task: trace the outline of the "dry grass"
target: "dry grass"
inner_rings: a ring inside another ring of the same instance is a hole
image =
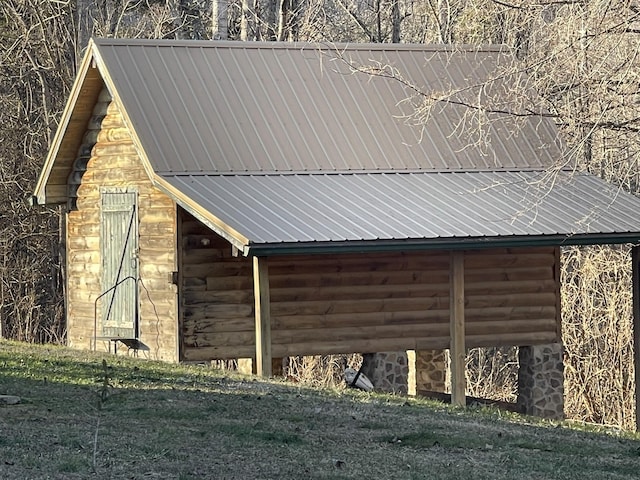
[[[565,348],[565,410],[569,417],[590,422],[615,425],[630,429],[635,427],[635,410],[633,354],[632,301],[630,249],[626,246],[612,247],[569,248],[563,251],[562,281],[563,341]]]
[[[458,410],[437,403],[337,389],[316,389],[277,381],[265,382],[205,367],[179,366],[123,358],[105,357],[59,348],[0,342],[0,391],[23,396],[21,405],[0,407],[0,477],[9,480],[25,479],[143,478],[202,479],[394,478],[399,479],[626,479],[637,478],[640,437],[612,430],[594,432],[578,431],[567,425],[536,421],[493,410]],[[102,359],[107,361],[106,378],[102,366]]]
[[[301,356],[288,357],[286,361],[286,375],[288,379],[302,384],[308,386],[328,388],[333,388],[342,384],[344,380],[344,371],[347,366],[355,369],[359,369],[362,363],[362,355],[358,354],[352,354],[350,355]]]
[[[515,403],[517,395],[518,347],[494,347],[492,348],[480,348],[470,349],[467,354],[466,363],[467,394],[474,397]]]
[[[474,397],[515,403],[517,395],[518,347],[495,347],[493,348],[475,348],[467,351],[466,364],[467,394]],[[348,366],[357,370],[362,363],[362,355],[357,354],[349,355],[303,356],[287,358],[286,375],[288,379],[308,386],[328,388],[339,388],[344,382],[343,375],[345,367]],[[449,372],[446,373],[445,392],[449,394]]]

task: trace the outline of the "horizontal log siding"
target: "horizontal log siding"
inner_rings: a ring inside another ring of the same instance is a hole
[[[152,186],[134,147],[132,139],[115,104],[105,104],[106,117],[102,120],[96,144],[78,190],[77,210],[69,212],[67,219],[68,279],[68,345],[78,348],[91,348],[94,331],[94,301],[102,291],[101,279],[100,236],[100,187],[135,187],[138,192],[139,241],[139,269],[142,280],[140,291],[140,339],[150,350],[139,353],[155,359],[177,361],[177,295],[175,286],[169,284],[169,273],[177,270],[176,253],[176,206],[170,198]],[[98,341],[98,350],[106,350],[108,346],[106,342]],[[101,335],[100,311],[98,313],[98,336]]]
[[[250,259],[233,256],[230,244],[187,213],[181,210],[181,269],[180,273],[182,329],[181,343],[182,361],[198,361],[219,358],[240,358],[253,357],[255,353],[254,338],[254,321],[252,264]],[[222,347],[225,351],[220,353]]]
[[[269,258],[272,352],[274,357],[305,354],[320,354],[419,349],[440,349],[449,347],[449,254],[445,252],[412,252],[353,255],[290,256]],[[478,251],[466,253],[465,297],[468,346],[520,345],[553,342],[558,338],[558,286],[556,272],[557,262],[555,248]],[[252,269],[250,259],[232,256],[231,246],[191,217],[184,224],[182,285],[184,296],[183,350],[185,361],[254,356],[255,348]]]
[[[91,117],[94,112],[95,103],[103,86],[102,78],[97,68],[89,68],[73,109],[73,114],[68,124],[59,149],[57,153],[57,160],[53,165],[47,182],[46,191],[47,203],[65,202],[68,194],[67,182],[71,167],[72,159],[76,158],[78,151],[78,146],[86,132],[87,122],[91,123]]]

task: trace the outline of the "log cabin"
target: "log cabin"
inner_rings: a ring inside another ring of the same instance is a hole
[[[543,112],[515,115],[539,109],[535,96],[523,103],[514,92],[527,79],[509,70],[513,57],[502,47],[459,47],[387,44],[316,45],[288,43],[95,39],[90,42],[34,193],[35,203],[64,205],[66,220],[66,304],[68,344],[76,348],[110,350],[118,345],[151,358],[179,362],[253,357],[258,375],[270,376],[273,357],[362,352],[451,350],[452,401],[464,404],[464,353],[468,347],[561,345],[559,252],[564,245],[637,243],[640,239],[640,200],[588,173],[577,173],[560,140],[553,118]]]

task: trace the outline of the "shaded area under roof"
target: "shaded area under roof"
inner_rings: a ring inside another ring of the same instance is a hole
[[[472,48],[393,44],[318,45],[268,42],[218,42],[96,39],[94,48],[96,59],[137,134],[141,147],[156,173],[209,173],[398,170],[476,170],[544,168],[561,161],[562,155],[553,119],[533,116],[518,119],[509,115],[487,114],[448,102],[436,102],[425,125],[414,126],[411,117],[424,98],[398,80],[355,71],[359,68],[373,68],[383,75],[393,74],[436,98],[453,91],[452,100],[488,105],[497,110],[515,108],[514,86],[523,80],[504,73],[514,58],[497,47]]]
[[[298,248],[320,243],[338,244],[349,242],[419,242],[427,246],[431,241],[435,245],[447,240],[529,237],[566,237],[563,244],[590,243],[586,238],[620,237],[608,243],[631,241],[640,236],[640,217],[628,214],[640,208],[640,200],[593,176],[560,172],[553,177],[539,172],[491,172],[435,173],[384,173],[287,175],[163,175],[164,180],[249,239],[249,248],[270,245],[285,245]]]

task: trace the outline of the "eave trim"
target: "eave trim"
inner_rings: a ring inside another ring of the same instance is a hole
[[[432,250],[463,250],[497,248],[526,247],[592,245],[640,243],[640,232],[630,232],[628,233],[611,233],[568,235],[545,235],[529,236],[495,237],[449,238],[411,240],[383,240],[344,242],[293,243],[254,245],[247,245],[242,252],[246,256],[274,256],[304,254],[312,255],[318,254],[360,253],[399,251]]]
[[[240,251],[244,251],[249,243],[249,239],[211,213],[211,212],[203,208],[196,202],[174,187],[163,178],[154,174],[150,177],[154,186],[165,193],[184,209],[195,217],[209,228],[229,242]]]

